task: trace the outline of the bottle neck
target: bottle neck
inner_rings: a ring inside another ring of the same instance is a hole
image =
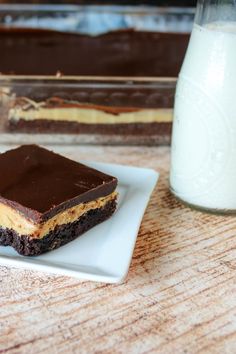
[[[210,23],[217,22],[236,22],[236,0],[198,0],[195,18],[195,23],[199,25],[203,26]]]

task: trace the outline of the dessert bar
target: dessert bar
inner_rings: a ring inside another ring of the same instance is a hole
[[[57,74],[64,76],[83,76],[122,77],[126,76],[131,77],[177,77],[186,51],[189,39],[189,33],[171,33],[146,31],[131,29],[111,30],[97,34],[86,34],[34,28],[15,27],[17,26],[0,26],[0,49],[1,53],[0,62],[0,72],[4,74],[14,75],[37,76],[53,76]]]
[[[10,128],[12,131],[19,130],[23,132],[48,133],[92,134],[129,136],[137,134],[142,136],[147,135],[160,134],[164,137],[170,135],[172,122],[172,111],[174,94],[172,86],[165,85],[161,93],[156,92],[149,85],[142,83],[125,88],[125,84],[117,89],[116,87],[106,88],[110,85],[109,81],[100,86],[100,89],[94,87],[93,83],[88,81],[82,89],[68,87],[67,90],[61,90],[54,87],[43,87],[43,89],[38,88],[37,92],[29,98],[20,96],[15,98],[9,110]]]
[[[16,81],[16,86],[12,85],[8,94],[10,98],[8,106],[7,129],[14,132],[29,133],[59,133],[72,135],[107,136],[110,143],[113,137],[121,137],[121,141],[126,142],[140,136],[139,143],[145,142],[168,143],[171,131],[174,88],[173,79],[177,77],[187,48],[193,13],[189,9],[182,13],[180,9],[165,10],[150,6],[79,6],[75,7],[43,6],[25,7],[22,15],[15,6],[11,7],[11,16],[7,16],[7,10],[3,11],[0,20],[0,50],[2,54],[0,60],[0,71],[4,78],[25,79],[26,89]],[[166,85],[172,80],[171,93],[153,88],[151,94],[143,86],[134,84],[134,80],[151,79],[167,80]],[[91,86],[83,86],[84,78],[91,79]],[[102,79],[106,83],[101,86],[97,85],[98,79]],[[117,79],[123,80],[123,87],[119,86]],[[51,86],[46,83],[51,80]],[[66,84],[63,88],[63,79]]]
[[[0,245],[14,247],[19,254],[27,256],[38,255],[57,248],[73,240],[86,231],[110,217],[116,209],[117,197],[116,188],[117,178],[110,176],[35,145],[25,145],[0,155]]]

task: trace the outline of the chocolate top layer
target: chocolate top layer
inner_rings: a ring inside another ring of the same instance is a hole
[[[123,30],[111,32],[97,36],[92,36],[44,30],[0,27],[0,72],[5,74],[26,75],[55,75],[58,71],[65,75],[125,76],[135,76],[135,77],[146,76],[177,77],[187,48],[189,38],[189,34],[185,33],[168,33],[146,32],[130,30]]]
[[[59,155],[35,145],[25,145],[0,155],[0,201],[16,209],[20,212],[27,218],[32,220],[37,223],[49,219],[58,213],[78,204],[91,201],[103,196],[107,196],[114,191],[117,185],[117,179]]]
[[[24,110],[33,109],[37,109],[41,106],[49,108],[58,108],[62,104],[66,104],[85,105],[89,108],[107,107],[105,108],[111,107],[114,112],[115,113],[119,114],[120,110],[144,108],[172,108],[174,103],[175,81],[166,82],[162,85],[148,84],[142,81],[141,83],[137,85],[133,83],[128,85],[128,80],[114,86],[114,81],[110,88],[108,83],[90,81],[82,84],[81,87],[67,84],[64,88],[56,85],[38,85],[36,90],[32,90],[31,84],[26,84],[16,85],[12,84],[13,90],[16,96],[14,102],[14,106],[23,108]]]

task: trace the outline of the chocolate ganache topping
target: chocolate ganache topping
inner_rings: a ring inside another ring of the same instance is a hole
[[[25,145],[13,150],[0,154],[0,167],[1,171],[0,178],[0,202],[10,206],[17,210],[28,218],[36,222],[45,221],[60,212],[81,203],[85,203],[110,194],[114,191],[117,185],[117,179],[100,172],[35,145]]]
[[[0,72],[4,74],[25,75],[54,75],[58,72],[66,76],[81,76],[85,75],[104,76],[133,76],[137,77],[148,76],[177,77],[186,51],[189,39],[189,33],[168,33],[141,31],[136,31],[132,29],[113,31],[97,36],[92,36],[75,33],[58,32],[53,30],[1,27],[0,30],[0,49],[1,53],[0,62]]]

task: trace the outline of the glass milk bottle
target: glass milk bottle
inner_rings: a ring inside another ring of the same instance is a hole
[[[191,206],[213,212],[236,213],[236,0],[199,0],[197,7],[195,21],[187,53],[179,76],[175,100],[171,161],[170,185],[172,191],[176,197]]]

